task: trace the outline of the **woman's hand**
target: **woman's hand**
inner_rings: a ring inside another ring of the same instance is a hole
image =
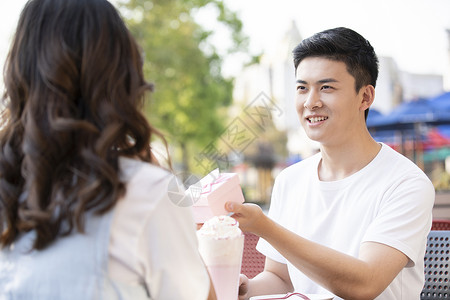
[[[243,274],[240,274],[239,281],[239,288],[238,299],[240,300],[244,300],[248,299],[248,290],[249,280],[247,276]]]

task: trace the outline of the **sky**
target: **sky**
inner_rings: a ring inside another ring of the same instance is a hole
[[[227,0],[229,7],[237,11],[244,23],[244,30],[252,39],[252,49],[270,49],[291,24],[294,20],[303,39],[317,32],[330,28],[342,26],[351,28],[358,32],[370,41],[379,56],[390,56],[394,58],[401,70],[417,73],[441,74],[449,71],[450,65],[448,54],[449,44],[446,29],[450,29],[450,0],[322,0],[318,1],[290,0],[269,1],[253,0]]]
[[[250,53],[254,55],[270,51],[290,27],[294,20],[303,38],[325,29],[341,26],[352,28],[361,34],[370,41],[379,56],[392,56],[401,70],[421,74],[450,74],[450,66],[448,50],[450,47],[446,29],[450,29],[450,0],[322,0],[318,1],[310,0],[223,0],[228,7],[237,12],[243,22],[243,29],[250,39]],[[14,30],[21,10],[27,0],[0,0],[0,66],[3,70],[3,64],[9,47],[10,39]],[[238,63],[228,69],[231,75],[235,75],[241,69]],[[208,16],[200,15],[199,20],[207,26],[214,23],[208,21]]]

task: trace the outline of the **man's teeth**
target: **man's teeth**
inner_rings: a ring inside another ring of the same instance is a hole
[[[327,117],[311,117],[313,118],[308,118],[309,122],[314,123],[322,121],[327,119]]]

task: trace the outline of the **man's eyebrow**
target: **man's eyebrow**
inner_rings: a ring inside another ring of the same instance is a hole
[[[318,80],[317,83],[324,83],[337,82],[339,81],[333,78],[326,78],[324,79]],[[295,81],[297,82],[296,83],[302,84],[306,84],[309,82],[299,79]]]
[[[333,78],[324,78],[326,79],[322,79],[317,82],[320,83],[328,83],[333,82],[337,82],[339,81]]]

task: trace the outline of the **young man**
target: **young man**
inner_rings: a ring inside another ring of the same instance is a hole
[[[293,51],[296,74],[296,107],[301,123],[310,139],[320,142],[320,153],[285,169],[277,178],[273,189],[271,206],[267,217],[257,205],[229,203],[225,206],[239,222],[242,230],[253,232],[261,237],[257,249],[267,257],[264,271],[251,280],[241,274],[240,299],[246,299],[255,295],[285,293],[293,290],[304,293],[332,293],[336,295],[335,299],[379,299],[404,300],[419,299],[423,284],[423,261],[427,235],[430,229],[432,220],[431,212],[434,201],[434,188],[427,176],[413,163],[384,144],[378,143],[370,136],[365,123],[367,111],[374,100],[376,79],[378,74],[378,59],[370,43],[355,31],[345,28],[335,28],[318,33],[300,43]]]

